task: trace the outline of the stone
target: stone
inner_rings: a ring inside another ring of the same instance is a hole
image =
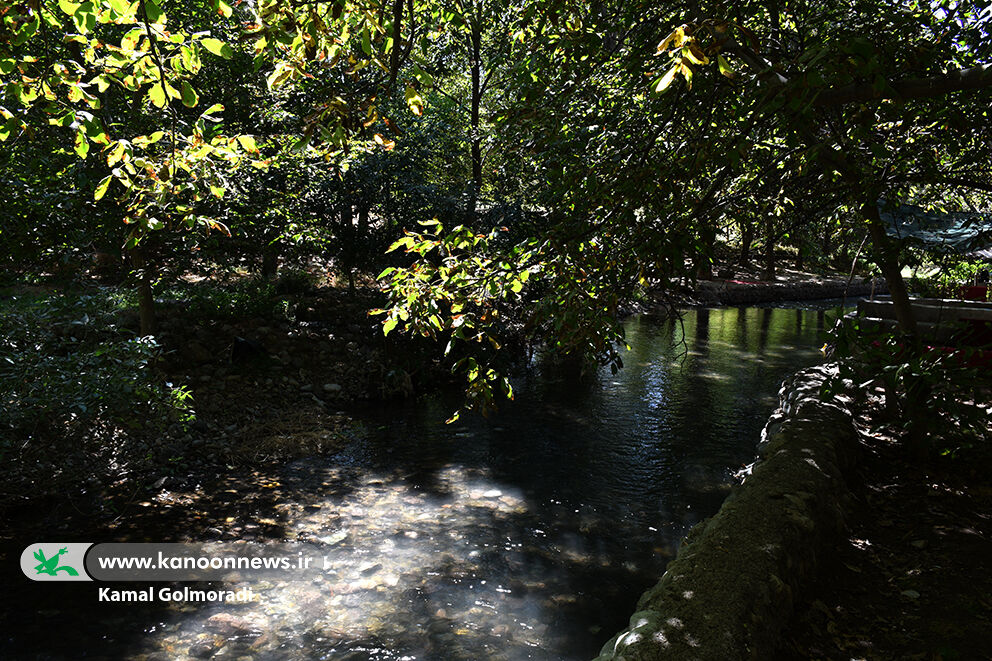
[[[218,650],[220,648],[211,642],[200,642],[192,645],[188,650],[188,655],[194,658],[205,659],[212,657]]]
[[[342,385],[335,383],[327,383],[323,385],[323,391],[330,393],[340,393],[343,389]]]
[[[257,636],[260,632],[260,628],[257,623],[241,617],[228,613],[221,612],[211,616],[207,620],[205,624],[207,629],[228,637],[239,635],[253,634]]]
[[[364,576],[370,576],[374,574],[383,568],[383,565],[380,563],[376,563],[368,562],[362,564],[359,568],[360,573]]]
[[[193,341],[187,345],[184,352],[189,361],[198,364],[210,362],[213,357],[213,354],[199,342]]]

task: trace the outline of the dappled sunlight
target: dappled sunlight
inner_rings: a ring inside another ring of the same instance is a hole
[[[354,411],[367,435],[343,436],[330,448],[309,444],[297,457],[243,467],[221,464],[213,475],[170,466],[132,501],[99,541],[198,542],[216,549],[239,542],[310,549],[321,565],[305,574],[227,575],[226,581],[192,586],[231,589],[251,586],[256,601],[245,604],[166,603],[101,605],[100,616],[115,633],[94,633],[117,657],[243,659],[465,659],[585,659],[626,625],[640,593],[658,580],[687,530],[716,511],[735,483],[731,471],[751,459],[765,417],[774,407],[781,378],[794,371],[804,352],[783,352],[780,358],[755,347],[762,321],[771,329],[794,318],[777,311],[748,317],[749,330],[726,323],[738,310],[687,312],[685,346],[671,341],[676,328],[633,319],[628,325],[638,340],[626,367],[615,375],[607,369],[580,383],[537,372],[513,384],[518,396],[489,419],[465,415],[454,425],[442,424],[459,403],[439,396]],[[295,430],[315,439],[334,429],[334,420],[302,412]],[[64,621],[81,617],[93,594],[80,592],[59,611]],[[807,323],[801,335],[780,332],[795,347],[823,343]],[[284,425],[248,432],[259,437],[286,432]],[[669,643],[683,642],[686,633],[670,623]],[[33,619],[24,625],[33,633],[45,625]],[[720,330],[719,341],[708,342],[709,329]],[[731,331],[742,333],[737,344],[729,341]]]
[[[302,651],[301,659],[361,648],[367,652],[385,639],[389,645],[367,658],[416,658],[457,649],[450,658],[534,658],[535,650],[560,648],[562,641],[549,641],[554,624],[578,605],[571,578],[577,567],[601,568],[611,566],[611,548],[592,538],[563,530],[560,521],[539,525],[519,490],[492,480],[484,472],[449,464],[439,469],[428,489],[396,473],[326,469],[313,471],[314,498],[278,507],[283,539],[316,543],[325,559],[325,569],[298,576],[232,584],[231,588],[251,585],[258,601],[247,605],[214,605],[193,610],[177,609],[166,622],[152,628],[142,642],[142,652],[171,652],[216,643],[217,621],[235,622],[240,629],[213,658],[225,658],[266,653],[288,645]],[[590,530],[603,525],[592,512],[575,510],[571,512],[578,527]]]

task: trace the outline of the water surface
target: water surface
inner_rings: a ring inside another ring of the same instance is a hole
[[[441,394],[405,405],[370,409],[364,414],[370,435],[332,457],[314,457],[243,474],[223,475],[201,491],[223,496],[210,517],[184,531],[189,538],[304,540],[325,546],[330,569],[303,580],[273,580],[254,585],[260,602],[248,605],[121,606],[95,604],[95,586],[32,585],[31,601],[48,600],[48,615],[77,632],[71,640],[31,636],[40,619],[5,628],[0,654],[6,658],[182,658],[191,653],[215,659],[588,659],[625,624],[641,592],[658,579],[688,528],[717,510],[730,489],[733,471],[752,460],[760,429],[776,404],[780,380],[798,369],[818,362],[825,331],[839,313],[822,309],[730,308],[689,310],[681,320],[632,319],[625,325],[630,351],[619,374],[604,370],[581,381],[536,363],[528,376],[514,383],[518,398],[490,419],[469,418],[453,425],[443,424],[457,403]],[[176,530],[145,520],[135,541],[178,541]],[[217,615],[237,617],[241,629],[233,632],[217,626]]]

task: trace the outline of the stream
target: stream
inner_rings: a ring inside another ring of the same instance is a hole
[[[657,581],[689,528],[715,512],[731,489],[734,472],[751,461],[761,428],[777,403],[778,384],[790,373],[821,361],[820,348],[841,309],[833,302],[797,307],[689,309],[681,321],[635,317],[626,323],[625,367],[614,376],[607,368],[580,382],[535,363],[527,376],[515,381],[516,398],[488,420],[469,416],[445,426],[458,400],[440,394],[405,404],[370,406],[358,414],[369,433],[334,456],[312,457],[219,478],[199,491],[211,502],[209,520],[170,522],[170,518],[139,518],[116,541],[180,541],[176,528],[183,527],[190,539],[303,541],[320,547],[327,568],[307,575],[251,582],[258,601],[246,604],[180,603],[126,604],[97,603],[95,583],[32,584],[24,578],[11,592],[25,608],[9,610],[0,641],[0,658],[218,659],[455,660],[590,659],[627,621],[641,593]],[[178,510],[192,496],[166,493]]]

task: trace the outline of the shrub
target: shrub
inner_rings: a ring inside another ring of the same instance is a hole
[[[119,325],[122,311],[132,304],[125,298],[102,289],[90,294],[61,294],[36,297],[17,296],[3,301],[0,322],[0,457],[9,468],[7,488],[20,483],[33,483],[33,493],[61,486],[67,480],[120,477],[153,454],[149,450],[170,424],[190,422],[192,413],[188,391],[165,384],[154,367],[159,348],[152,337],[137,337]]]

